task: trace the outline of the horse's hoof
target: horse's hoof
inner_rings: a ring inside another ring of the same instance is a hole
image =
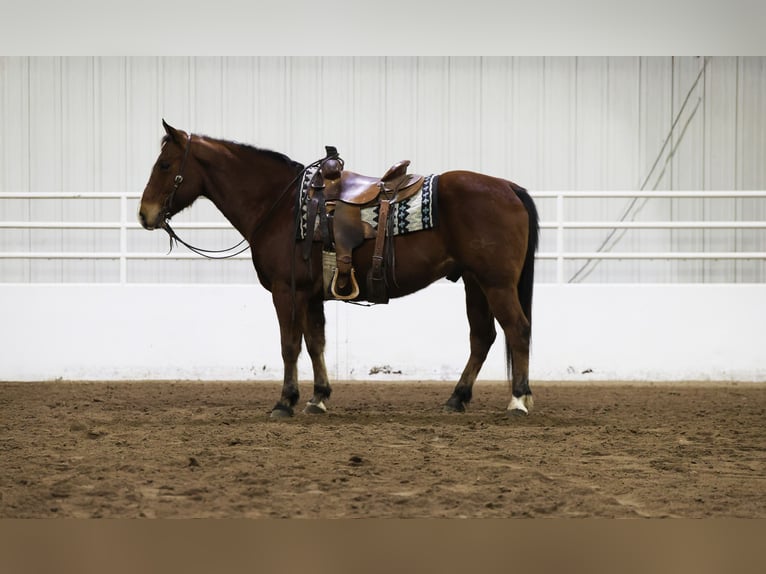
[[[443,407],[443,412],[448,413],[464,413],[466,409],[463,403],[458,401],[448,401]]]
[[[293,417],[294,412],[292,408],[277,403],[270,413],[270,419],[285,419]]]
[[[512,396],[511,401],[507,407],[507,416],[517,416],[528,415],[533,403],[531,393],[520,397]]]
[[[306,414],[327,414],[327,409],[323,402],[315,403],[311,401],[309,401],[303,411]]]

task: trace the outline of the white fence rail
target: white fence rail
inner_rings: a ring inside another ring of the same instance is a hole
[[[565,200],[586,199],[766,199],[766,191],[662,191],[642,192],[620,191],[545,191],[532,194],[535,200],[555,199],[555,218],[541,221],[541,230],[555,230],[555,250],[539,250],[537,259],[556,261],[556,283],[565,283],[564,267],[566,260],[708,260],[730,261],[753,260],[766,260],[766,251],[572,251],[566,249],[565,230],[766,230],[766,221],[703,220],[681,221],[573,221],[565,219]],[[0,194],[0,202],[8,200],[119,200],[119,221],[78,221],[0,220],[0,230],[118,230],[120,236],[119,251],[42,251],[26,250],[4,251],[0,243],[0,259],[33,260],[119,260],[120,270],[119,283],[129,283],[127,260],[146,260],[169,259],[181,260],[198,259],[197,255],[179,250],[170,253],[129,251],[127,231],[141,228],[128,208],[128,201],[138,199],[141,195],[134,193],[66,193],[62,192],[40,193],[4,193]],[[179,222],[173,227],[180,230],[228,230],[232,227],[225,221]],[[249,259],[248,252],[233,257],[237,259]]]
[[[565,283],[564,266],[566,260],[739,260],[766,259],[766,251],[733,251],[717,252],[695,251],[665,251],[649,252],[639,251],[625,252],[595,251],[587,252],[579,251],[573,252],[565,250],[565,229],[694,229],[698,230],[715,229],[766,229],[766,222],[758,221],[604,221],[565,221],[565,200],[570,199],[742,199],[766,199],[766,191],[604,191],[554,191],[534,193],[534,199],[556,199],[556,214],[555,221],[541,221],[541,229],[556,229],[556,250],[537,253],[538,259],[551,259],[556,261],[556,283]]]

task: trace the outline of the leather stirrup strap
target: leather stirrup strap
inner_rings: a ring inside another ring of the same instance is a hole
[[[372,279],[379,280],[383,278],[383,262],[384,260],[383,253],[388,227],[388,218],[390,205],[390,201],[386,200],[381,200],[378,221],[377,232],[372,260]]]

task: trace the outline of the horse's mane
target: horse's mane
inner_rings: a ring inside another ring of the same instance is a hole
[[[291,159],[290,157],[283,153],[246,144],[234,141],[224,140],[216,140],[224,145],[232,151],[239,151],[248,153],[252,153],[268,157],[276,161],[287,165],[296,171],[301,171],[304,167],[304,165]]]
[[[283,153],[267,149],[255,147],[251,145],[229,140],[225,140],[213,138],[207,136],[195,134],[196,136],[222,144],[234,153],[241,152],[256,154],[270,158],[278,162],[285,164],[295,170],[296,172],[304,169],[304,165],[291,159],[290,157]],[[171,140],[170,136],[166,134],[162,140],[162,145]]]

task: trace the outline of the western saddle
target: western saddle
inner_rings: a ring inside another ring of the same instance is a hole
[[[303,258],[309,261],[313,241],[323,241],[323,269],[325,280],[325,299],[352,300],[359,296],[360,290],[352,263],[352,251],[367,239],[375,239],[372,265],[367,277],[367,297],[370,302],[388,303],[384,262],[386,249],[392,261],[392,245],[389,214],[391,206],[415,195],[422,188],[423,176],[406,173],[410,160],[400,161],[391,166],[380,179],[343,170],[345,164],[334,147],[326,146],[327,154],[309,183],[307,212],[307,233],[303,246]],[[379,205],[379,212],[377,228],[362,220],[361,209]]]

